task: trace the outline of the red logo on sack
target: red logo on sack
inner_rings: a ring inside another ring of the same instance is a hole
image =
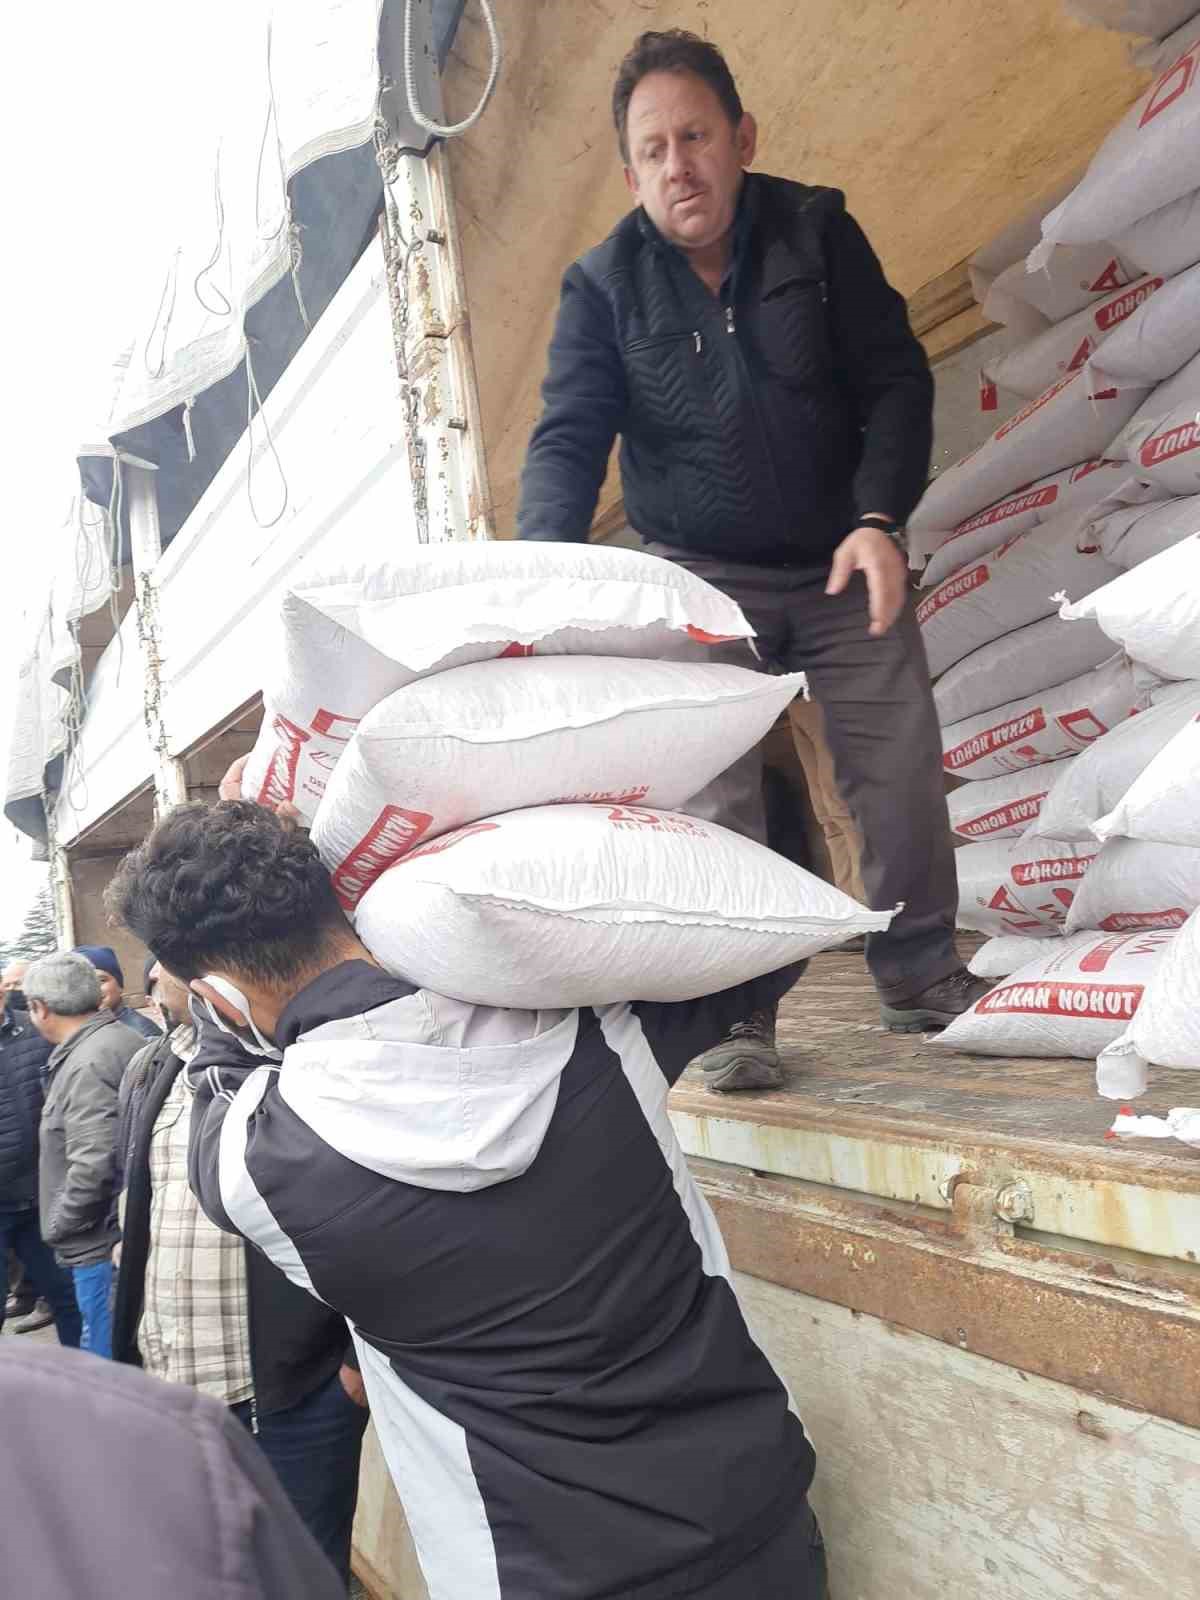
[[[1122,1020],[1131,1019],[1142,997],[1143,985],[1113,985],[1056,981],[1004,985],[990,991],[976,1003],[976,1014],[1024,1014],[1082,1018],[1093,1017]]]
[[[346,910],[351,910],[381,874],[423,836],[433,819],[431,814],[410,811],[388,804],[380,812],[371,826],[332,874],[332,882],[339,901]]]
[[[998,442],[1038,412],[1066,388],[1078,375],[1072,374],[1053,385],[994,432],[993,437]]]
[[[687,636],[701,643],[712,645],[733,641],[737,636],[718,635],[701,629],[688,623],[685,630]]]
[[[1079,347],[1066,366],[1067,371],[1073,373],[1077,371],[1084,365],[1091,355],[1093,348],[1090,338],[1085,337]]]
[[[256,797],[259,804],[272,807],[292,801],[295,794],[297,768],[301,749],[311,735],[280,713],[273,718],[272,727],[278,739],[277,748],[272,756],[260,789]]]
[[[1098,851],[1085,857],[1040,859],[1015,864],[1012,870],[1013,882],[1019,886],[1031,886],[1051,882],[1082,879]]]
[[[1073,485],[1082,481],[1093,473],[1104,468],[1122,467],[1123,463],[1103,458],[1098,458],[1083,463],[1072,471],[1069,480],[1070,484]]]
[[[944,754],[944,767],[951,772],[957,771],[1001,750],[1044,731],[1046,726],[1044,713],[1040,707],[1019,717],[1003,722],[980,732]]]
[[[649,784],[642,784],[624,792],[608,792],[596,791],[556,797],[544,803],[551,804],[607,804],[619,806],[633,806],[644,800],[649,791]]]
[[[708,837],[708,830],[693,819],[679,814],[669,813],[659,813],[628,807],[617,807],[609,812],[608,820],[615,826],[626,828],[645,828],[664,832],[704,837]]]
[[[1133,287],[1112,300],[1107,302],[1096,311],[1094,319],[1099,332],[1108,332],[1125,320],[1136,310],[1158,289],[1163,286],[1164,278],[1155,277]]]
[[[1168,935],[1164,932],[1156,937],[1153,933],[1141,939],[1127,934],[1117,936],[1099,943],[1079,961],[1079,971],[1092,973],[1102,972],[1113,957],[1123,952],[1129,956],[1157,954],[1168,940]]]
[[[340,743],[348,742],[358,725],[361,719],[337,713],[321,708],[315,714],[311,720],[310,726],[313,732]]]
[[[983,563],[964,573],[958,574],[941,585],[917,606],[917,620],[922,626],[946,606],[986,584],[991,579],[988,564]]]
[[[980,412],[991,412],[998,409],[998,389],[996,383],[981,371],[980,376]]]
[[[513,641],[500,654],[499,659],[523,658],[533,656],[535,647],[531,644],[521,644]]]
[[[1142,929],[1178,929],[1187,921],[1189,913],[1179,907],[1158,912],[1130,913],[1114,913],[1103,919],[1099,924],[1101,931],[1128,931]]]
[[[1057,485],[1050,484],[1028,493],[1021,494],[992,506],[959,524],[946,543],[972,532],[991,526],[1028,511],[1037,511],[1051,505],[1057,500],[1059,492]]]
[[[1139,129],[1144,128],[1190,89],[1195,81],[1200,60],[1200,43],[1191,49],[1163,74],[1152,90],[1138,123]]]
[[[1084,708],[1073,712],[1061,714],[1055,719],[1063,732],[1073,739],[1085,744],[1093,742],[1109,730],[1090,709]]]
[[[1140,464],[1146,468],[1152,468],[1174,458],[1200,448],[1200,415],[1191,421],[1146,440],[1139,453]]]
[[[1101,293],[1124,286],[1129,280],[1118,260],[1114,257],[1108,263],[1096,280],[1090,284],[1085,283],[1081,286],[1093,293]]]
[[[956,831],[963,836],[973,838],[985,837],[1023,823],[1031,822],[1037,818],[1047,791],[1039,793],[983,814],[959,825]]]

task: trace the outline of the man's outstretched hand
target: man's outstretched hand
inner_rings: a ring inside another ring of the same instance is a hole
[[[867,526],[858,528],[844,539],[835,552],[826,591],[828,595],[841,594],[856,571],[865,574],[868,592],[870,637],[880,637],[891,629],[903,609],[907,592],[907,561],[896,543],[878,528]]]

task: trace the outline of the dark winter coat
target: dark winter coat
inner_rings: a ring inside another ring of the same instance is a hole
[[[24,1209],[36,1205],[39,1127],[43,1101],[43,1074],[50,1052],[50,1045],[40,1037],[25,1011],[6,1009],[0,1022],[0,1210]]]
[[[572,265],[565,276],[544,389],[544,412],[532,436],[523,476],[518,526],[521,538],[586,541],[614,439],[621,435],[620,464],[627,520],[646,539],[733,561],[774,565],[821,565],[862,514],[876,512],[904,521],[924,489],[931,447],[932,382],[924,352],[909,328],[904,300],[892,288],[839,191],[749,173],[740,203],[734,266],[717,298],[639,210],[625,217],[606,241]]]

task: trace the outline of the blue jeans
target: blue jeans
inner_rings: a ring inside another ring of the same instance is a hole
[[[351,1537],[357,1497],[359,1465],[362,1441],[369,1413],[350,1399],[336,1373],[322,1386],[292,1408],[257,1416],[257,1441],[305,1525],[337,1571],[345,1585],[349,1586]],[[251,1402],[242,1402],[231,1409],[248,1428],[252,1426]]]
[[[75,1296],[83,1322],[81,1348],[105,1359],[112,1359],[111,1298],[113,1271],[110,1261],[71,1268],[74,1281]]]
[[[57,1264],[53,1252],[42,1240],[36,1206],[29,1206],[18,1210],[0,1212],[0,1261],[3,1265],[5,1293],[0,1296],[0,1328],[4,1321],[4,1301],[7,1297],[7,1261],[10,1248],[21,1263],[37,1296],[47,1301],[52,1312],[60,1343],[65,1346],[80,1347],[82,1323],[71,1274]]]

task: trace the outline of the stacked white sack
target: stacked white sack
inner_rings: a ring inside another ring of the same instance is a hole
[[[1139,480],[1163,495],[1190,496],[1200,491],[1200,356],[1194,356],[1185,366],[1153,390],[1111,445],[1112,455],[1127,458]]]
[[[959,893],[958,927],[992,936],[1014,934],[1039,938],[1052,938],[1062,933],[1078,887],[1098,854],[1099,846],[1019,840],[1015,848],[1000,840],[968,844],[955,851]]]
[[[1200,266],[1195,265],[1169,280],[1156,276],[1141,281],[1158,291],[1144,296],[1129,318],[1114,324],[1092,366],[1092,381],[1097,388],[1158,385],[1175,375],[1200,352]]]
[[[1164,286],[1165,280],[1159,275],[1146,275],[1083,308],[1033,338],[985,364],[983,374],[1001,390],[1031,401],[1057,381],[1082,369],[1111,336]],[[1102,390],[1108,385],[1093,379],[1094,386]],[[1103,351],[1095,365],[1105,366]]]
[[[637,551],[588,545],[511,541],[423,546],[383,558],[375,554],[299,574],[281,600],[282,660],[266,684],[264,725],[243,777],[243,794],[269,803],[290,802],[310,821],[349,738],[365,714],[387,695],[434,672],[500,656],[587,655],[683,659],[704,658],[704,645],[754,632],[735,603],[677,565]]]
[[[1200,260],[1200,190],[1193,190],[1139,220],[1115,236],[1114,245],[1133,266],[1133,273],[1156,274],[1171,278]]]
[[[1196,911],[1173,938],[1143,994],[1142,1001],[1126,1032],[1102,1050],[1097,1065],[1097,1086],[1102,1096],[1114,1099],[1134,1098],[1146,1090],[1150,1065],[1200,1071],[1200,911]]]
[[[934,1042],[947,1048],[982,1054],[1042,1058],[1070,1057],[1089,1059],[1121,1037],[1137,1010],[1146,985],[1151,982],[1174,936],[1162,933],[1109,936],[1087,933],[1047,945],[954,1021]]]
[[[1120,653],[1100,667],[1068,683],[942,728],[944,767],[950,775],[970,779],[988,779],[1023,768],[1054,762],[1087,749],[1112,729],[1150,704],[1151,677],[1138,671]]]
[[[1200,531],[1200,494],[1163,501],[1127,506],[1110,511],[1092,525],[1091,532],[1098,541],[1105,559],[1114,566],[1127,570],[1160,554]]]
[[[1112,243],[1102,241],[1080,246],[1063,246],[1056,248],[1047,262],[1036,272],[1029,272],[1024,258],[1013,263],[995,277],[981,302],[984,317],[1009,329],[1020,338],[1035,338],[1050,325],[1059,323],[1145,274],[1149,269],[1140,269]]]
[[[761,739],[803,686],[802,676],[770,676],[736,666],[577,656],[485,661],[435,674],[399,689],[365,716],[333,774],[313,822],[312,837],[348,911],[387,867],[421,842],[498,813],[553,803],[607,803],[676,811]]]
[[[1004,704],[1074,680],[1111,659],[1114,645],[1097,625],[1067,624],[1055,614],[1013,630],[963,658],[939,678],[933,691],[941,725],[955,724]]]
[[[973,560],[990,553],[1014,537],[1069,511],[1083,516],[1117,493],[1131,475],[1127,461],[1098,459],[1082,462],[1025,487],[963,521],[947,535],[934,537],[936,547],[921,577],[922,588],[934,587]],[[925,548],[934,548],[927,540]]]
[[[1007,977],[1043,954],[1048,948],[1045,940],[1027,936],[1013,935],[995,935],[979,947],[968,963],[969,969],[975,976],[993,980]]]
[[[1186,539],[1090,593],[1086,598],[1063,605],[1060,614],[1066,620],[1090,619],[1098,623],[1111,640],[1135,660],[1168,680],[1200,679],[1200,534]]]
[[[1043,765],[1030,766],[990,779],[963,784],[948,796],[947,801],[952,831],[965,841],[1014,840],[1020,837],[1036,822],[1047,796],[1073,763],[1069,759]]]
[[[1065,514],[1022,535],[926,594],[916,609],[931,673],[936,677],[981,647],[1027,624],[1052,614],[1056,590],[1081,598],[1106,585],[1119,571],[1104,560],[1096,543],[1080,545],[1082,528],[1076,515]]]
[[[1189,721],[1151,761],[1110,812],[1094,823],[1093,834],[1103,841],[1118,837],[1200,849],[1200,714]],[[1187,686],[1200,691],[1200,685]]]
[[[1200,683],[1184,683],[1165,686],[1153,694],[1151,706],[1100,737],[1075,761],[1043,805],[1028,837],[1088,842],[1095,837],[1096,823],[1112,810],[1159,753],[1200,713]]]
[[[1159,209],[1200,187],[1200,22],[1199,18],[1181,28],[1170,40],[1179,52],[1105,140],[1076,189],[1042,222],[1043,242],[1030,254],[1029,265],[1035,269],[1047,261],[1055,245],[1088,243],[1108,239]]]
[[[1121,932],[1148,929],[1178,929],[1200,905],[1200,848],[1149,842],[1115,837],[1102,845],[1084,878],[1070,908],[1066,926],[1068,932],[1091,930]],[[1052,841],[1033,841],[1030,847],[1050,848]]]
[[[413,850],[375,881],[357,906],[356,929],[381,963],[417,984],[471,1003],[537,1009],[608,1004],[624,999],[681,1000],[719,991],[863,933],[886,928],[891,915],[871,912],[762,846],[716,825],[674,813],[622,806],[556,805],[513,812],[471,825]]]

